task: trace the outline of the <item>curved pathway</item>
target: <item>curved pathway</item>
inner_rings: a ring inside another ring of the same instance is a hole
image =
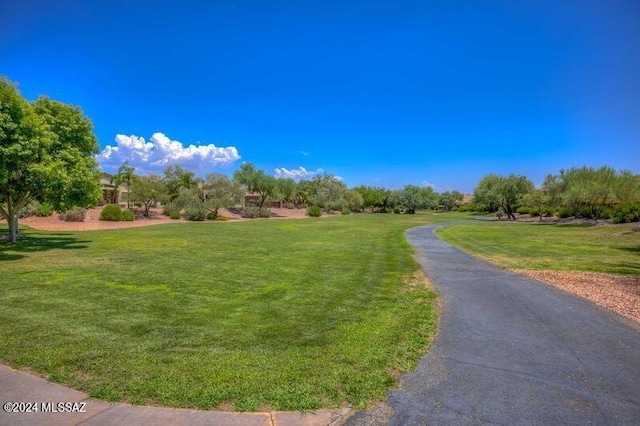
[[[528,278],[504,270],[462,252],[437,238],[433,231],[447,223],[409,229],[406,234],[407,240],[418,249],[416,257],[439,292],[442,310],[439,334],[416,370],[402,377],[399,389],[390,392],[387,402],[393,410],[389,425],[455,424],[546,425],[570,424],[575,425],[640,425],[640,326],[618,315],[605,310],[592,303]],[[374,414],[362,412],[349,419],[350,424],[379,424]]]

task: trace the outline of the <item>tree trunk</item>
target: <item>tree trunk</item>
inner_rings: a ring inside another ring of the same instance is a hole
[[[19,237],[18,221],[17,212],[11,212],[7,220],[9,227],[9,243],[14,244],[16,243]]]

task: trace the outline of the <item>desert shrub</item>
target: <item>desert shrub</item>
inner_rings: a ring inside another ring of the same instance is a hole
[[[135,215],[133,211],[129,210],[123,210],[121,214],[121,221],[134,221],[135,217]]]
[[[184,214],[185,219],[191,221],[204,221],[206,218],[207,211],[202,203],[193,203],[186,206]]]
[[[173,219],[181,219],[181,215],[179,210],[172,210],[169,215],[170,218]]]
[[[401,214],[402,212],[401,208],[399,207],[394,207],[393,212],[395,214]]]
[[[515,211],[519,214],[532,214],[533,209],[527,206],[521,206]]]
[[[258,217],[263,218],[267,218],[271,217],[272,213],[270,209],[266,208],[260,208],[258,211]]]
[[[171,213],[175,211],[180,211],[180,208],[176,202],[170,201],[172,202],[168,202],[163,205],[163,214],[171,217]]]
[[[77,207],[79,208],[74,208],[66,211],[60,214],[60,219],[70,222],[83,222],[86,217],[86,209]]]
[[[350,213],[350,209],[348,207],[344,207],[343,209],[342,207],[341,214],[344,215],[349,215]]]
[[[210,211],[206,214],[206,219],[209,220],[216,220],[217,216],[216,212]]]
[[[221,221],[225,222],[229,220],[229,218],[221,215],[217,215],[215,220],[217,221]]]
[[[247,206],[242,210],[241,215],[242,217],[249,218],[257,218],[258,216],[258,207],[254,206]]]
[[[471,206],[467,205],[462,205],[457,208],[458,213],[459,212],[468,212],[472,211]]]
[[[319,217],[322,215],[322,211],[320,207],[315,205],[313,206],[308,207],[307,211],[307,215],[311,217]]]
[[[623,203],[616,205],[611,214],[611,218],[614,223],[625,223],[636,222],[640,221],[640,203]]]
[[[19,211],[18,216],[19,218],[23,218],[28,217],[34,215],[39,205],[38,201],[33,201],[25,206]]]
[[[41,203],[35,210],[35,215],[39,217],[47,217],[52,215],[53,213],[53,207],[51,204],[45,203]]]
[[[557,213],[559,218],[568,218],[574,216],[574,213],[572,209],[568,207],[560,207]]]
[[[589,219],[593,219],[593,215],[592,210],[588,207],[582,207],[578,209],[578,216],[582,218]]]
[[[118,221],[122,220],[122,211],[119,205],[113,204],[107,204],[103,209],[100,215],[99,220],[104,221]]]

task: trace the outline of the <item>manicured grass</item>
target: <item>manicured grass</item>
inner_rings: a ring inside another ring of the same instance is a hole
[[[478,222],[461,224],[439,229],[436,233],[446,241],[480,257],[507,268],[518,268],[540,270],[557,270],[590,271],[640,276],[640,228],[636,225],[619,225],[589,226],[532,224],[501,222]]]
[[[90,396],[113,401],[209,409],[222,407],[240,410],[309,410],[321,407],[337,407],[345,401],[362,408],[371,400],[384,398],[388,387],[394,384],[398,372],[412,368],[425,351],[436,324],[435,294],[424,287],[406,284],[418,267],[402,234],[409,227],[434,221],[457,219],[464,215],[429,214],[421,215],[354,215],[302,220],[264,220],[240,223],[181,223],[121,230],[53,233],[25,229],[26,240],[13,247],[0,242],[0,360],[15,367],[28,367],[54,380],[87,392]]]

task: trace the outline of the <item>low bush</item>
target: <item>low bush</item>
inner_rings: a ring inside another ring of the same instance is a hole
[[[462,205],[457,208],[458,213],[459,212],[468,212],[472,211],[472,210],[471,206],[467,205]]]
[[[113,204],[107,204],[103,209],[100,214],[99,220],[104,221],[122,221],[122,211],[119,205]]]
[[[614,223],[625,223],[636,222],[640,221],[640,203],[623,203],[616,205],[611,214],[611,218]]]
[[[202,203],[194,203],[185,207],[184,216],[186,220],[193,221],[203,221],[206,219],[207,211]]]
[[[216,219],[214,220],[218,221],[222,221],[225,222],[229,220],[229,218],[221,215],[217,215]]]
[[[258,210],[258,217],[263,218],[267,218],[271,217],[272,213],[270,209],[266,208],[261,208],[259,209]]]
[[[59,215],[60,219],[69,222],[83,222],[86,218],[86,209],[82,208],[74,208],[64,212]]]
[[[241,213],[241,216],[247,218],[257,218],[259,209],[255,206],[248,206],[243,209]]]
[[[169,217],[172,219],[181,219],[181,215],[179,210],[174,210],[170,212]]]
[[[47,217],[52,215],[54,210],[52,205],[47,203],[41,203],[35,210],[35,215],[39,217]]]
[[[168,202],[163,205],[163,214],[171,217],[171,213],[176,211],[180,212],[180,208],[177,203],[173,202]]]
[[[402,212],[401,208],[399,207],[394,207],[393,212],[395,214],[401,214]]]
[[[531,208],[527,206],[521,206],[517,208],[516,212],[519,214],[531,214],[534,209]]]
[[[134,221],[135,219],[135,215],[133,211],[129,210],[123,210],[121,214],[121,221]]]
[[[307,211],[307,215],[311,217],[319,217],[322,215],[322,211],[320,207],[315,205],[313,206],[308,207]]]
[[[560,207],[557,212],[559,218],[568,218],[574,216],[574,210],[568,207]]]
[[[349,215],[351,213],[349,208],[345,207],[341,210],[341,214],[344,215]]]
[[[209,211],[206,216],[206,219],[209,220],[216,220],[217,216],[217,214],[215,212],[211,211]]]

